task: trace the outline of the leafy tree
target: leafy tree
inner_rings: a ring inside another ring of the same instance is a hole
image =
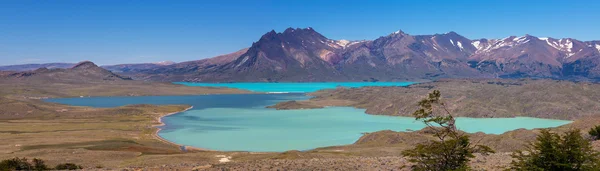
[[[403,155],[409,158],[409,161],[414,163],[412,170],[425,170],[429,171],[446,170],[469,170],[468,161],[474,157],[474,153],[490,154],[494,152],[491,148],[486,146],[473,144],[470,141],[469,136],[457,129],[455,124],[455,120],[447,108],[445,103],[440,100],[441,94],[439,90],[435,90],[426,97],[418,102],[420,108],[413,113],[417,120],[421,121],[426,124],[427,129],[433,130],[433,134],[438,140],[425,143],[419,144],[413,149],[404,151]]]
[[[591,137],[592,135],[592,139],[595,140],[600,140],[600,125],[598,125],[590,129],[590,131],[588,132]]]
[[[512,156],[515,160],[512,161],[511,170],[540,170],[563,171],[594,170],[600,170],[600,166],[597,153],[593,151],[590,142],[581,136],[580,130],[572,130],[567,132],[562,137],[556,133],[552,133],[547,130],[542,130],[536,141],[527,145],[527,150],[514,152]]]

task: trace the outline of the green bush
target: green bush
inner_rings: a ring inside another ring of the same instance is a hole
[[[45,170],[49,170],[48,166],[46,165],[44,161],[40,159],[34,158],[33,160],[34,170],[40,171]]]
[[[547,130],[542,130],[536,141],[528,145],[527,150],[514,152],[512,156],[513,158],[511,169],[514,170],[553,170],[567,171],[588,170],[600,170],[600,166],[597,153],[593,151],[590,142],[581,136],[580,130],[573,130],[569,131],[562,137],[556,133],[552,133]]]
[[[60,164],[55,167],[56,170],[75,170],[82,169],[82,167],[78,165],[71,163],[63,163],[65,164]]]
[[[33,164],[32,164],[25,158],[12,158],[14,159],[9,159],[1,161],[0,164],[0,171],[24,170],[34,170],[38,171],[49,170],[73,170],[82,169],[81,165],[77,165],[72,163],[59,164],[54,168],[49,168],[45,163],[43,160],[35,158],[32,160]]]
[[[32,170],[33,168],[26,158],[15,158],[11,159],[3,160],[4,161],[0,162],[0,169],[1,171],[18,170]]]
[[[599,125],[597,126],[596,126],[590,129],[591,130],[587,133],[589,133],[593,140],[600,140],[600,125]]]

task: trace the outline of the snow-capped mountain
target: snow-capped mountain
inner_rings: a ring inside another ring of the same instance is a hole
[[[240,81],[373,81],[378,80],[393,81],[458,77],[481,78],[520,78],[525,77],[567,79],[589,79],[594,80],[600,78],[600,41],[581,41],[569,38],[558,39],[532,36],[533,35],[512,36],[501,39],[470,39],[453,32],[430,35],[411,35],[399,30],[373,40],[354,41],[344,40],[332,40],[320,34],[311,28],[289,28],[280,33],[272,31],[265,34],[244,53],[236,57],[229,62],[215,65],[209,68],[198,68],[182,74],[186,75],[172,81],[215,81],[219,82]],[[179,72],[166,72],[158,74],[173,74]]]

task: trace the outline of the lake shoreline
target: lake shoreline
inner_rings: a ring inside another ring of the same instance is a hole
[[[158,134],[162,129],[161,130],[160,126],[164,126],[166,124],[162,122],[162,118],[168,116],[184,112],[189,110],[193,108],[195,106],[191,106],[181,111],[169,113],[159,116],[155,117],[159,124],[152,126],[157,129],[156,130],[153,134],[152,137],[164,143],[177,146],[181,148],[184,151],[188,151],[192,150],[199,151],[214,151],[216,150],[212,150],[201,148],[190,146],[182,145],[168,140],[162,137]]]

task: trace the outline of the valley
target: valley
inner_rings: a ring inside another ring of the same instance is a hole
[[[0,1],[0,171],[21,170],[89,170],[152,171],[177,170],[208,171],[302,171],[311,170],[360,171],[497,171],[527,171],[531,170],[568,171],[600,171],[600,36],[595,11],[600,8],[600,1],[570,1],[558,0],[536,1],[511,0],[493,1],[264,1],[240,0],[218,1]]]
[[[273,152],[213,151],[187,146],[185,151],[178,145],[163,141],[155,136],[158,117],[186,109],[190,105],[169,105],[165,106],[139,105],[105,108],[80,107],[44,102],[45,98],[103,96],[130,96],[253,93],[238,89],[186,86],[167,83],[147,82],[126,79],[108,80],[103,78],[122,78],[104,76],[92,79],[66,79],[59,77],[46,77],[46,74],[75,76],[88,72],[74,69],[69,69],[62,71],[44,72],[16,77],[12,76],[2,84],[2,106],[0,127],[3,128],[2,136],[8,139],[1,146],[2,158],[19,157],[36,157],[43,158],[52,164],[67,161],[81,164],[89,168],[170,169],[191,169],[212,170],[244,168],[269,169],[296,169],[310,167],[315,169],[372,168],[401,168],[409,163],[402,157],[398,156],[398,152],[407,149],[415,144],[432,138],[425,130],[410,132],[381,131],[365,134],[351,145],[325,147],[302,151]],[[403,87],[379,87],[341,88],[318,91],[310,94],[313,98],[306,100],[299,99],[288,105],[287,108],[296,108],[295,103],[317,107],[330,106],[349,106],[363,108],[370,114],[399,115],[407,116],[404,111],[410,111],[415,100],[431,89],[439,89],[447,93],[446,97],[452,104],[463,105],[466,100],[483,101],[478,98],[493,97],[498,98],[498,108],[512,108],[500,105],[510,99],[536,100],[545,104],[552,104],[550,100],[569,105],[566,101],[579,104],[592,103],[596,97],[592,90],[598,85],[591,83],[575,83],[563,81],[543,80],[483,80],[453,79],[421,83]],[[469,135],[500,152],[489,156],[479,156],[471,163],[475,168],[496,169],[506,166],[510,161],[510,152],[522,148],[526,142],[533,140],[538,131],[519,129],[496,135],[492,134],[474,133]],[[573,120],[573,123],[552,129],[556,131],[563,131],[573,128],[589,129],[590,126],[600,122],[598,116],[587,108],[577,109],[572,116],[562,115],[563,110],[550,115],[540,115],[534,112],[513,113],[524,109],[517,108],[512,111],[500,112],[490,112],[485,115],[474,115],[467,112],[455,111],[459,116],[480,117],[502,117],[525,116]],[[541,93],[559,88],[566,93],[548,97],[523,94],[522,91],[536,89]],[[491,96],[482,92],[496,92],[506,92],[502,95]],[[390,99],[398,106],[381,107],[381,105],[389,106],[386,99]],[[106,73],[93,66],[89,67],[95,73]],[[220,156],[229,157],[232,162],[223,162]],[[470,94],[467,99],[454,94]],[[595,141],[595,147],[600,149],[600,145]],[[579,98],[571,98],[567,93]],[[58,74],[53,72],[66,72]],[[583,106],[596,106],[592,104]]]
[[[169,128],[169,122],[178,122],[175,116],[158,119],[162,116],[189,109],[190,103],[173,100],[169,103],[154,103],[150,100],[99,108],[50,103],[51,98],[69,98],[78,103],[95,98],[116,98],[110,102],[118,102],[123,96],[152,98],[152,96],[171,97],[195,95],[228,94],[240,95],[239,100],[246,94],[259,94],[263,92],[308,92],[312,98],[305,97],[288,101],[280,99],[279,103],[269,102],[258,106],[257,110],[276,111],[284,118],[283,109],[300,109],[323,108],[329,106],[344,106],[362,109],[368,114],[396,116],[410,116],[410,112],[415,110],[414,103],[425,94],[435,88],[444,92],[444,98],[452,105],[450,109],[458,116],[481,118],[530,117],[569,120],[574,122],[550,130],[562,132],[575,128],[585,130],[600,122],[596,109],[599,96],[594,90],[599,88],[597,83],[549,80],[511,79],[442,79],[417,83],[385,82],[340,83],[348,88],[337,87],[338,83],[232,83],[227,84],[203,83],[171,83],[137,80],[133,77],[117,74],[102,68],[89,61],[84,61],[69,68],[39,69],[28,71],[4,71],[0,76],[0,121],[1,135],[7,139],[0,146],[0,158],[23,157],[44,159],[50,164],[72,162],[80,164],[89,169],[136,169],[159,170],[163,169],[204,170],[238,169],[242,168],[295,170],[301,168],[332,169],[402,168],[410,163],[397,153],[434,137],[426,131],[416,127],[408,132],[373,129],[329,147],[312,146],[302,151],[281,151],[289,147],[270,152],[256,148],[258,152],[240,151],[217,151],[178,144],[169,141],[168,135],[172,138],[182,136],[177,134],[162,134],[158,131],[159,120],[166,121],[166,125],[160,127],[168,131],[178,130]],[[511,162],[510,153],[515,150],[523,149],[526,143],[535,139],[540,129],[527,130],[518,129],[497,134],[487,134],[480,132],[468,133],[475,140],[491,147],[499,153],[486,156],[478,156],[470,164],[475,168],[494,170],[503,168]],[[248,105],[260,102],[255,100],[238,101]],[[197,100],[191,100],[201,102],[193,105],[198,108],[207,104]],[[213,144],[219,144],[219,138],[210,137]],[[353,119],[368,117],[361,112]],[[595,149],[599,149],[600,145],[597,141],[593,143]],[[103,104],[92,101],[90,106]],[[222,120],[218,114],[212,120]],[[344,120],[344,115],[332,119]],[[298,135],[283,139],[290,139],[302,137]],[[238,144],[243,150],[248,148],[242,144]],[[213,98],[212,102],[224,104]],[[180,115],[186,118],[198,116]],[[221,114],[225,111],[213,111]]]

